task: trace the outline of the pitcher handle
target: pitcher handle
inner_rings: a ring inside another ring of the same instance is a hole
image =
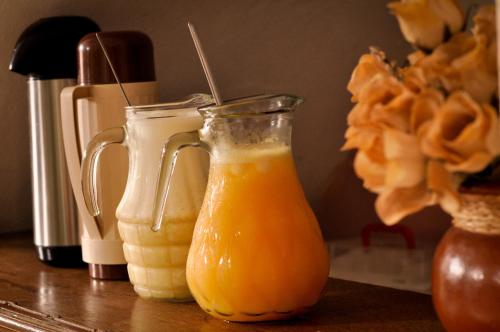
[[[124,144],[126,140],[126,129],[123,127],[116,127],[102,131],[93,137],[91,141],[87,145],[82,162],[82,188],[86,207],[90,214],[95,217],[100,217],[100,210],[97,198],[97,167],[101,153],[106,147],[112,144]]]
[[[180,150],[187,147],[200,147],[208,150],[206,144],[201,141],[197,130],[192,132],[179,133],[171,136],[165,144],[162,150],[162,154],[159,169],[159,177],[156,185],[155,198],[153,210],[153,224],[151,228],[154,233],[160,230],[162,223],[171,183],[173,173],[177,159]]]
[[[91,97],[92,93],[90,86],[74,86],[64,88],[61,93],[61,116],[63,141],[66,163],[70,180],[74,195],[80,215],[80,219],[83,227],[91,238],[102,239],[102,235],[99,228],[98,219],[85,212],[85,202],[82,190],[81,181],[81,163],[80,140],[77,132],[78,124],[76,112],[77,108],[76,104],[77,100]]]

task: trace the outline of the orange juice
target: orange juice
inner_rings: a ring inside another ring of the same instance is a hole
[[[274,146],[260,145],[251,149],[235,148],[226,151],[219,149],[212,151],[212,156],[207,191],[195,229],[187,263],[187,282],[193,295],[202,308],[213,316],[231,321],[250,321],[284,319],[307,309],[317,302],[327,281],[329,266],[328,254],[316,219],[306,200],[295,169],[290,147],[286,145]]]

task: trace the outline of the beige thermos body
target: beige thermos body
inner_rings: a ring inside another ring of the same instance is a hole
[[[98,218],[90,215],[84,203],[81,182],[81,164],[86,145],[96,133],[109,128],[125,125],[125,111],[126,101],[114,77],[95,35],[91,33],[80,40],[78,48],[78,76],[77,85],[65,88],[61,94],[61,116],[63,127],[63,141],[71,184],[77,203],[81,228],[82,259],[89,264],[89,274],[93,279],[127,279],[126,261],[123,252],[123,244],[119,234],[115,214],[116,209],[123,194],[128,173],[128,156],[126,151],[117,147],[111,147],[104,152],[99,162],[97,194],[102,212]],[[157,103],[159,99],[158,84],[155,79],[153,45],[148,36],[140,32],[130,31],[117,31],[115,32],[103,32],[99,34],[117,74],[132,105]]]

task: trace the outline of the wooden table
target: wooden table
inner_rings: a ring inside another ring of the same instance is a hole
[[[430,296],[340,280],[330,280],[325,295],[312,312],[290,321],[249,324],[227,323],[213,318],[205,313],[194,303],[182,304],[162,303],[143,300],[137,297],[128,282],[104,282],[89,279],[86,269],[63,269],[46,266],[37,260],[30,233],[0,236],[0,300],[16,301],[21,306],[54,315],[60,315],[64,318],[92,327],[112,331],[299,331],[405,331],[443,331],[433,310]]]

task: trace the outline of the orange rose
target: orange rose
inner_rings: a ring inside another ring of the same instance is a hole
[[[448,33],[452,34],[457,32],[463,27],[464,21],[464,15],[457,1],[453,0],[404,0],[389,3],[388,6],[396,17],[399,23],[403,35],[408,42],[422,48],[428,49],[432,49],[441,44]]]
[[[416,212],[428,206],[438,204],[448,213],[452,214],[458,211],[461,202],[457,190],[460,183],[460,179],[445,170],[441,163],[430,159],[425,166],[425,180],[412,187],[389,188],[380,193],[375,203],[377,213],[384,223],[388,225],[394,225],[408,215]]]
[[[383,138],[384,130],[391,128],[404,131],[408,130],[410,122],[410,109],[414,95],[407,89],[394,77],[377,74],[370,82],[366,83],[359,95],[359,102],[352,110],[348,116],[349,127],[345,135],[346,141],[342,150],[358,149],[359,151],[355,159],[354,168],[359,177],[364,180],[364,186],[375,193],[380,191],[385,182],[386,159],[384,153]]]
[[[347,88],[352,94],[352,101],[354,102],[358,101],[359,95],[364,87],[368,85],[373,78],[380,76],[392,76],[392,70],[386,61],[385,54],[375,48],[370,48],[370,54],[361,55],[357,65],[352,74],[349,82]]]
[[[469,94],[463,91],[456,91],[449,97],[438,111],[422,138],[422,151],[429,157],[443,161],[446,169],[451,172],[457,172],[474,173],[483,170],[499,153],[500,138],[498,131],[498,119],[495,109],[487,104],[480,105],[473,100]]]

